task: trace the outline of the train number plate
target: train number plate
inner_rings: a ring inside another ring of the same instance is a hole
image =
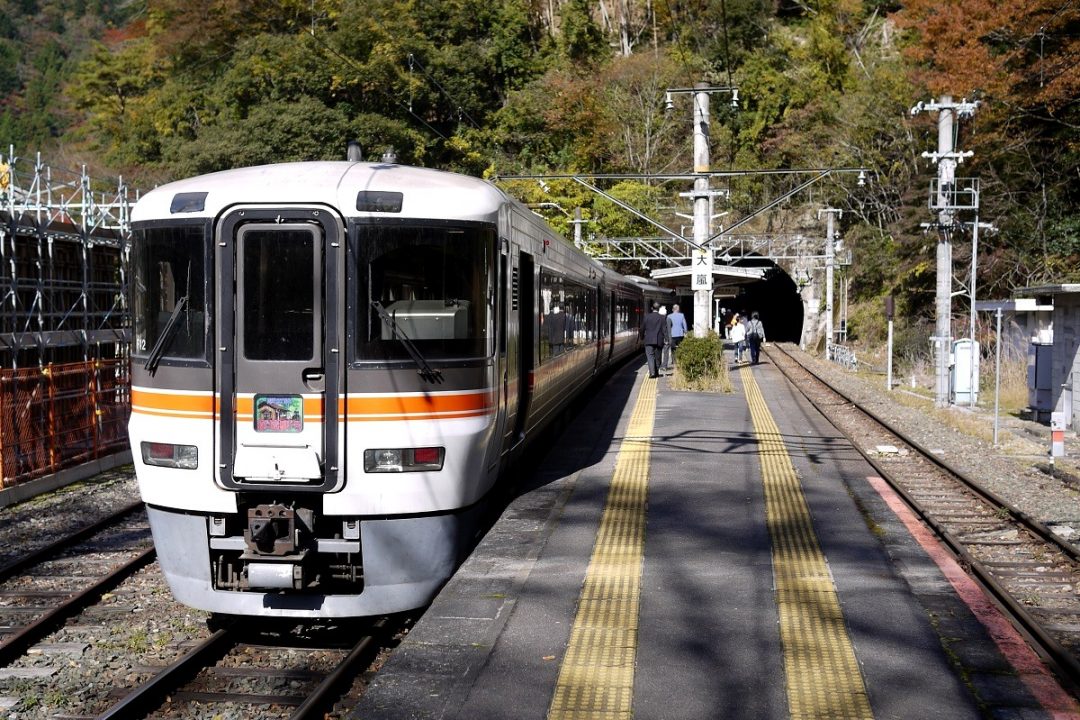
[[[283,432],[288,433],[301,432],[303,428],[303,398],[299,395],[284,395],[256,394],[254,400],[254,428],[256,432]]]

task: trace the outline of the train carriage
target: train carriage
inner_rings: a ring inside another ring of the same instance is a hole
[[[512,459],[601,369],[640,349],[636,331],[645,302],[661,290],[619,277],[561,241],[541,219],[489,183],[456,174],[391,164],[312,161],[239,169],[173,182],[144,195],[132,212],[134,336],[130,435],[139,483],[148,511],[161,566],[176,597],[187,604],[221,614],[309,617],[361,616],[412,609],[428,602],[468,549],[482,502]]]

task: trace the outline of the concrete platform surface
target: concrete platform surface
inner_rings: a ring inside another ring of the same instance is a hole
[[[649,381],[643,368],[633,364],[614,375],[560,435],[540,466],[521,473],[519,494],[374,679],[351,717],[366,719],[626,718],[687,720],[724,718],[859,717],[892,718],[1051,718],[974,612],[871,482],[875,472],[850,445],[771,365],[733,369],[736,391],[730,394],[676,392],[667,378]],[[627,480],[643,483],[640,503],[617,488]],[[604,618],[588,620],[588,608],[598,608]],[[612,542],[608,527],[627,536]]]

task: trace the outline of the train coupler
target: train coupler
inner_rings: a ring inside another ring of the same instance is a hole
[[[255,505],[247,510],[247,526],[244,531],[245,545],[249,554],[268,556],[283,556],[295,554],[300,544],[300,527],[310,528],[311,520],[303,517],[304,512],[280,503]]]

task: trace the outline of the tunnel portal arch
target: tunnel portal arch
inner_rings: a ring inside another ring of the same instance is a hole
[[[791,276],[774,262],[763,260],[745,264],[768,268],[762,280],[735,286],[737,294],[732,297],[724,297],[719,300],[719,305],[726,310],[725,319],[733,312],[749,315],[754,312],[758,312],[769,341],[803,343],[805,309],[803,297],[798,286]]]

